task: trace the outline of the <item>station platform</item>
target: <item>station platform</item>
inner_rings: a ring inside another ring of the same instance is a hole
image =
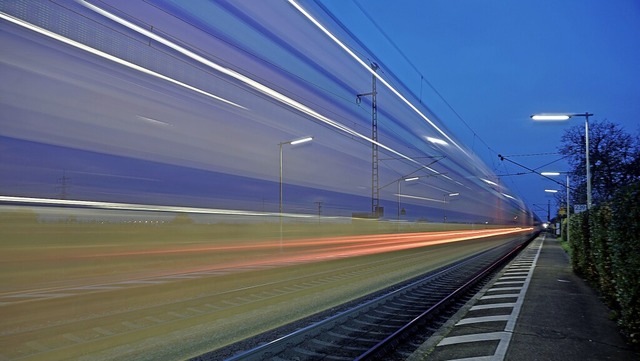
[[[559,241],[546,233],[537,238],[446,324],[407,359],[411,361],[424,360],[496,361],[505,360],[530,361],[552,360],[573,361],[629,360],[640,361],[640,354],[625,343],[614,321],[609,319],[609,310],[600,300],[595,292],[580,278],[573,273],[568,256],[561,247]]]

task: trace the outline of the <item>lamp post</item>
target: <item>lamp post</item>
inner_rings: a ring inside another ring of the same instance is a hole
[[[570,181],[569,174],[568,172],[564,175],[566,175],[566,206],[567,226],[566,224],[567,230],[566,228],[567,234],[567,242],[569,242],[570,238],[570,229],[569,225],[570,209]],[[558,172],[541,172],[540,174],[544,176],[558,176],[562,173]]]
[[[447,201],[446,200],[447,196],[450,198],[455,196],[459,196],[460,193],[456,193],[445,193],[443,197],[444,206],[443,207],[444,212],[443,219],[443,223],[445,223],[447,222],[446,209],[447,205]]]
[[[398,187],[397,196],[397,207],[398,205],[397,214],[397,219],[399,222],[400,216],[400,193],[401,189],[400,184],[401,186],[401,181],[409,182],[417,180],[421,178],[416,176],[417,177],[411,177],[407,178],[403,177],[398,179],[397,182]]]
[[[551,206],[550,204],[550,200],[548,201],[547,216],[547,222],[550,222],[550,210]],[[550,193],[556,193],[559,191],[552,189],[545,189],[545,192]]]
[[[281,253],[283,249],[283,224],[282,220],[283,202],[283,145],[294,145],[308,142],[312,140],[312,137],[306,137],[298,139],[292,140],[279,143],[279,227],[280,249]]]
[[[305,137],[299,139],[288,141],[283,142],[279,143],[279,211],[280,215],[282,214],[283,202],[283,145],[295,145],[308,142],[314,139],[311,137]]]
[[[585,113],[569,114],[544,114],[532,115],[531,118],[537,121],[562,121],[570,119],[572,117],[576,117],[580,116],[585,118],[585,145],[586,169],[587,191],[587,209],[590,209],[592,204],[591,180],[591,176],[589,154],[589,128],[588,121],[589,117],[594,115],[590,113],[586,112]]]

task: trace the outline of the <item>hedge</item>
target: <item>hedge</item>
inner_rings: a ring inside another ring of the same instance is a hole
[[[632,343],[640,344],[640,182],[618,191],[611,201],[591,208],[589,211],[571,216],[569,221],[570,233],[571,263],[575,272],[583,277],[600,292],[606,303],[617,313],[619,326]]]

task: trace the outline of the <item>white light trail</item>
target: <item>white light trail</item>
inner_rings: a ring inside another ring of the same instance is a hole
[[[516,198],[510,195],[505,193],[501,193],[504,197],[515,200],[517,200]]]
[[[137,115],[136,118],[142,121],[155,125],[160,126],[171,127],[171,124],[158,120],[143,116],[139,115]]]
[[[499,186],[498,184],[492,181],[482,178],[481,179],[481,180],[488,184],[495,186]]]
[[[394,194],[394,196],[405,198],[420,200],[433,201],[431,202],[445,203],[444,200],[440,199],[436,199],[424,197],[407,195],[399,194]]]
[[[361,59],[350,49],[301,6],[294,0],[289,0],[287,1],[324,33],[348,54],[381,82],[417,114],[429,124],[452,144],[454,144],[461,152],[469,157],[471,157],[468,153],[451,138],[407,99],[397,90],[393,87],[367,64]]]
[[[448,144],[447,142],[441,139],[432,137],[426,137],[426,140],[430,142],[435,144],[447,146]]]
[[[284,104],[348,134],[369,142],[373,143],[386,150],[400,157],[435,173],[440,173],[435,170],[389,147],[353,130],[350,128],[319,113],[303,104],[276,91],[259,82],[237,72],[216,63],[171,41],[130,22],[84,0],[78,0],[82,5],[95,12],[113,21],[160,43],[192,59],[217,71],[235,79],[264,94]]]
[[[190,85],[151,70],[99,50],[60,35],[2,12],[0,12],[0,18],[4,19],[15,24],[77,48],[119,64],[141,72],[164,80],[196,92],[219,101],[239,108],[247,109],[240,105]]]
[[[164,212],[180,212],[196,214],[227,215],[250,216],[275,216],[279,217],[281,213],[261,212],[253,212],[237,210],[187,207],[122,203],[92,201],[57,199],[28,197],[0,196],[0,202],[24,204],[32,204],[64,206],[72,206],[101,209],[118,210],[143,211]],[[314,218],[318,215],[283,213],[282,216],[297,218]]]

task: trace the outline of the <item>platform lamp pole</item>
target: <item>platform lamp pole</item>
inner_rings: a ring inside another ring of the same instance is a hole
[[[542,114],[532,115],[531,119],[538,121],[562,121],[570,119],[572,117],[585,117],[585,147],[587,191],[587,209],[590,209],[592,205],[591,173],[590,169],[589,150],[589,121],[588,123],[589,116],[593,116],[593,113],[584,112],[586,113],[566,114]]]
[[[570,229],[569,225],[570,211],[570,182],[569,173],[567,172],[565,173],[566,177],[566,203],[567,225],[567,242],[571,241],[570,240]],[[560,172],[541,172],[540,174],[544,176],[558,176],[562,173]]]
[[[404,177],[397,180],[398,189],[397,194],[397,218],[398,222],[400,220],[401,210],[401,205],[400,207],[401,201],[400,202],[401,193],[400,195],[401,189],[401,181],[409,182],[418,180],[421,178],[417,176],[416,177],[412,177],[406,178]]]
[[[447,205],[447,196],[449,197],[449,201],[451,197],[459,196],[461,194],[457,192],[454,193],[445,193],[443,197],[443,204],[444,202],[443,208],[444,212],[443,221],[445,223],[447,223],[446,209]]]
[[[280,249],[282,252],[282,227],[283,197],[283,145],[295,145],[308,142],[314,139],[311,137],[305,137],[298,139],[292,140],[279,143],[279,205],[279,217],[280,239]]]

